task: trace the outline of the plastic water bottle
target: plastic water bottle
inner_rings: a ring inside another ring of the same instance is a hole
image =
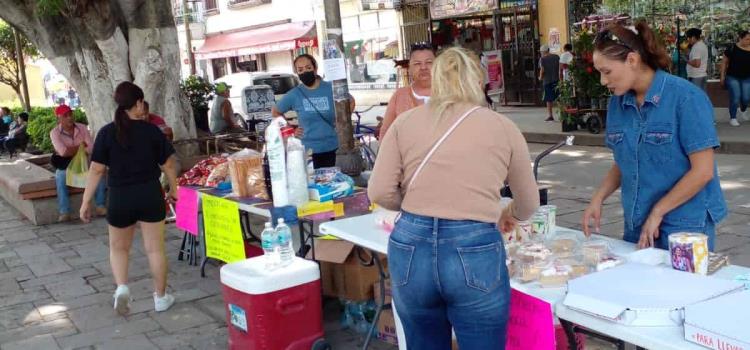
[[[264,229],[261,234],[261,245],[264,252],[265,259],[266,263],[266,267],[270,270],[274,270],[280,266],[280,262],[279,241],[277,237],[277,233],[272,226],[271,222],[267,222]]]
[[[278,218],[278,224],[276,228],[276,234],[278,238],[278,248],[280,259],[280,266],[283,267],[290,265],[293,261],[294,255],[292,241],[291,231],[289,227],[285,224],[283,218]]]

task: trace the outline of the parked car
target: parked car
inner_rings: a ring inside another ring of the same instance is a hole
[[[244,89],[249,86],[260,85],[267,85],[271,87],[273,91],[276,102],[290,90],[299,84],[299,80],[295,75],[287,73],[261,72],[239,72],[237,73],[229,74],[215,80],[213,84],[223,82],[231,86],[229,99],[232,106],[237,124],[243,128],[248,129],[253,126],[255,122],[252,117],[247,115],[243,108],[242,94]],[[209,116],[211,112],[209,109]]]

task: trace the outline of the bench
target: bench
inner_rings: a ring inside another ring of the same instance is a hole
[[[44,225],[57,222],[59,216],[54,174],[42,166],[49,162],[49,155],[36,157],[0,162],[0,196],[19,211],[35,225]],[[71,215],[77,217],[81,202],[83,189],[69,188],[71,207]]]

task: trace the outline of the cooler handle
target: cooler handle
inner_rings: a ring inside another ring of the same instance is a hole
[[[280,298],[276,303],[276,310],[283,314],[290,314],[300,312],[304,310],[305,305],[306,295],[296,295]]]

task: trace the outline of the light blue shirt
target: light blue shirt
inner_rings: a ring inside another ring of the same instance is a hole
[[[713,107],[707,95],[689,81],[658,70],[645,97],[644,105],[638,110],[635,94],[631,91],[622,96],[611,96],[607,117],[606,144],[613,151],[615,161],[621,172],[621,193],[625,227],[624,240],[636,243],[640,237],[641,229],[654,205],[669,192],[691,168],[689,154],[720,146],[714,125],[714,114]],[[714,163],[714,178],[693,197],[664,216],[656,246],[664,249],[668,248],[667,235],[678,232],[702,232],[708,235],[711,247],[715,235],[713,227],[727,215],[727,207],[721,190],[717,169]]]
[[[284,113],[293,110],[297,113],[299,124],[304,132],[302,140],[305,147],[313,150],[313,153],[320,153],[332,151],[338,149],[338,137],[334,127],[335,123],[335,109],[331,82],[321,81],[319,87],[313,90],[300,85],[290,91],[277,103],[276,107],[279,112]]]

